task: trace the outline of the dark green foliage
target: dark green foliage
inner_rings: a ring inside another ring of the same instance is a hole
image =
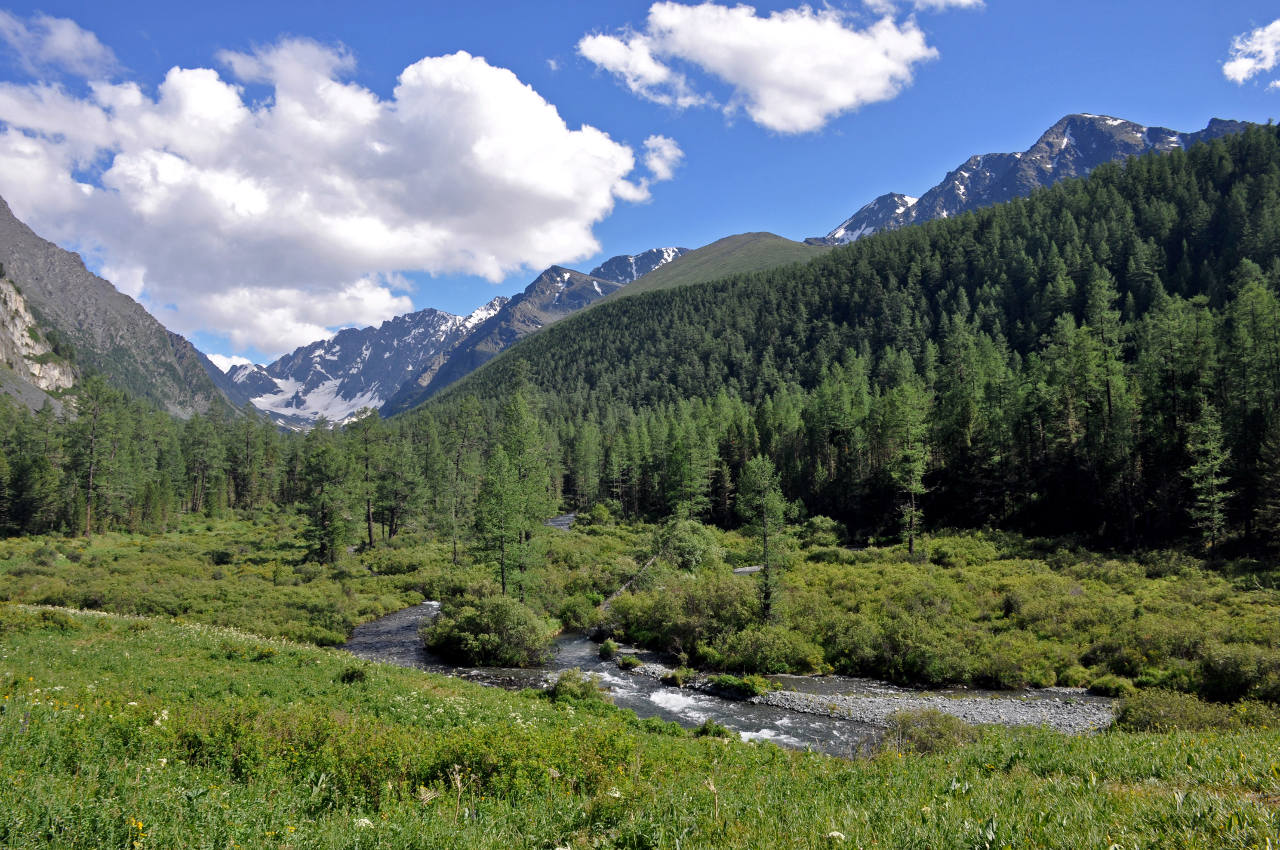
[[[768,693],[773,687],[769,681],[758,675],[751,675],[743,677],[727,674],[709,676],[707,681],[717,692],[732,699],[745,700]]]
[[[462,598],[447,603],[435,620],[422,626],[423,640],[430,649],[462,664],[478,666],[521,667],[535,666],[546,661],[553,634],[548,625],[526,606],[514,599],[504,596],[490,596],[481,598]]]

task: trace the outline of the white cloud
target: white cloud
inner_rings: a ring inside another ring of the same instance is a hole
[[[1272,71],[1280,61],[1280,18],[1266,26],[1235,37],[1232,42],[1230,50],[1230,58],[1223,64],[1223,73],[1229,79],[1240,85],[1256,75]],[[1278,81],[1273,81],[1269,87],[1275,88]]]
[[[304,40],[289,40],[251,53],[221,53],[229,78],[209,68],[172,68],[152,94],[133,82],[92,81],[82,98],[50,84],[0,84],[0,194],[38,233],[79,248],[179,333],[211,332],[271,355],[325,336],[335,327],[377,322],[413,308],[398,271],[478,274],[495,281],[520,268],[538,269],[598,252],[592,226],[610,214],[617,200],[646,201],[650,179],[634,179],[637,153],[591,125],[570,129],[552,105],[510,72],[464,52],[423,59],[404,69],[390,98],[343,79],[355,66],[350,53]],[[266,84],[270,98],[248,102],[242,86]],[[653,160],[669,174],[676,160],[668,149]]]
[[[207,354],[207,358],[224,373],[229,372],[232,367],[239,365],[252,365],[252,361],[245,357],[235,355],[229,356],[217,354]]]
[[[596,34],[584,37],[578,44],[579,54],[621,78],[631,91],[650,100],[678,107],[715,103],[712,96],[695,91],[687,77],[666,62],[683,62],[727,83],[733,91],[724,109],[730,113],[741,107],[759,125],[787,134],[818,130],[835,116],[869,103],[890,99],[911,82],[915,64],[938,56],[913,19],[897,23],[890,14],[860,30],[846,14],[827,8],[815,10],[806,5],[760,17],[751,6],[726,7],[709,2],[694,6],[662,1],[651,6],[644,32],[616,36]]]
[[[958,8],[969,9],[980,8],[984,6],[984,0],[914,0],[914,4],[915,9],[940,11],[949,8]]]
[[[13,56],[26,71],[34,74],[45,68],[57,68],[84,77],[95,78],[105,76],[115,70],[118,64],[113,52],[101,43],[94,34],[81,28],[73,20],[37,14],[24,21],[6,11],[0,10],[0,38],[9,46]]]
[[[645,152],[645,165],[656,180],[663,181],[673,179],[674,171],[683,158],[684,154],[676,141],[668,137],[658,135],[654,135],[647,138],[644,143]]]

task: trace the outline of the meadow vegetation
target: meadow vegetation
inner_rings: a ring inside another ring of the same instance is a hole
[[[1280,836],[1280,730],[1149,733],[1113,732],[1074,738],[1037,730],[919,731],[920,723],[903,720],[898,746],[856,762],[677,730],[659,721],[642,721],[591,696],[590,680],[563,682],[556,700],[529,692],[514,694],[409,670],[357,662],[342,654],[227,629],[165,620],[37,609],[0,604],[0,771],[0,844],[7,847],[628,847],[745,847],[922,846],[937,847],[1226,846],[1261,847]]]

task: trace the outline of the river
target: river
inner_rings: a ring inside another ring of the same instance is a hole
[[[697,689],[668,686],[660,683],[661,659],[655,654],[630,650],[646,663],[636,671],[624,672],[613,662],[599,659],[597,644],[578,634],[562,635],[555,641],[553,661],[541,668],[470,668],[455,666],[425,651],[417,632],[422,621],[439,613],[439,602],[422,603],[357,627],[343,649],[363,659],[420,669],[511,689],[543,687],[561,671],[576,668],[599,677],[616,706],[632,710],[640,717],[657,717],[693,728],[708,718],[748,740],[767,740],[786,747],[813,750],[847,757],[865,753],[883,733],[885,719],[897,709],[932,707],[972,722],[1012,725],[1045,725],[1073,734],[1102,729],[1111,723],[1113,701],[1070,688],[1007,692],[952,689],[922,692],[874,680],[839,676],[808,677],[788,676],[773,677],[783,689],[749,701],[730,700]]]

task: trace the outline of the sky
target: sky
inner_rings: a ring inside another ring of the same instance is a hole
[[[1023,150],[1059,118],[1074,111],[1103,114],[1184,131],[1202,129],[1212,117],[1265,122],[1280,114],[1280,18],[1274,2],[1163,3],[1080,0],[1068,6],[1001,0],[862,0],[807,6],[790,3],[562,2],[556,4],[423,2],[178,4],[145,0],[100,3],[49,1],[0,8],[0,195],[35,232],[69,249],[220,363],[265,362],[344,327],[369,325],[428,306],[464,315],[497,295],[513,295],[553,263],[587,271],[611,256],[667,246],[695,248],[731,234],[765,230],[793,239],[825,234],[865,203],[886,191],[920,195],[971,154]]]

